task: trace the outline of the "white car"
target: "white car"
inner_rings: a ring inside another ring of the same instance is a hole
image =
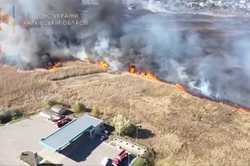
[[[63,107],[65,106],[59,105],[55,105],[53,106],[49,109],[52,109],[50,110],[56,113],[57,114],[61,115],[65,115],[67,112],[67,108]]]

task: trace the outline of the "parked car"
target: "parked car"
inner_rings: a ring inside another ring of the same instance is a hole
[[[57,122],[64,119],[66,117],[64,116],[59,116],[51,118],[52,123],[53,122]]]
[[[65,118],[61,120],[60,119],[57,123],[57,126],[60,128],[67,124],[68,123],[72,121],[73,120],[69,118]]]
[[[115,166],[120,166],[121,162],[128,157],[128,152],[125,150],[123,150],[119,153],[118,154],[116,158],[112,160],[112,165]]]
[[[39,114],[44,117],[53,122],[57,122],[57,121],[62,119],[66,117],[64,115],[60,115],[56,113],[51,111],[52,110],[45,110],[39,113]]]
[[[67,107],[66,109],[63,105],[55,105],[50,108],[51,110],[52,111],[56,113],[56,114],[63,115],[67,115],[69,111],[68,111]]]
[[[131,163],[134,159],[135,158],[137,157],[133,154],[128,154],[128,157],[124,158],[121,162],[120,165],[123,166],[127,166],[127,165],[131,166]]]

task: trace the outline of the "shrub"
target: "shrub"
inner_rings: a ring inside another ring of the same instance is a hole
[[[0,115],[0,122],[1,124],[5,124],[11,121],[12,120],[12,116],[10,112],[1,112]]]
[[[13,121],[14,120],[19,119],[19,118],[23,117],[23,113],[17,110],[13,110],[15,111],[10,111],[10,113]]]
[[[5,124],[13,120],[16,120],[22,117],[23,115],[23,113],[17,110],[8,110],[10,111],[1,112],[0,115],[0,124]]]
[[[137,128],[134,124],[130,123],[128,127],[126,128],[125,129],[123,133],[124,135],[131,136],[131,137],[135,135]]]
[[[59,105],[63,104],[55,100],[48,100],[44,102],[44,107],[48,108],[52,108],[51,107],[58,104]]]
[[[73,112],[77,113],[81,113],[86,112],[87,109],[85,105],[79,102],[75,103],[72,107]]]
[[[148,164],[145,159],[139,157],[137,158],[136,158],[134,162],[133,161],[132,166],[147,166]]]
[[[94,107],[91,111],[92,116],[97,117],[97,118],[101,117],[102,113],[100,111],[97,107]]]
[[[113,118],[112,125],[114,126],[115,130],[115,132],[119,135],[124,135],[131,136],[135,135],[136,131],[136,126],[129,121],[131,120],[129,120],[125,117],[119,114],[120,115],[118,115]]]

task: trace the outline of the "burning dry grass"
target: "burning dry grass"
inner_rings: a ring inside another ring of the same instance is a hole
[[[96,66],[93,64],[89,64],[82,62],[78,61],[76,62],[69,62],[65,65],[66,66],[54,67],[48,71],[52,72],[46,77],[51,81],[62,80],[72,77],[77,77],[87,75],[104,72],[108,69],[103,67],[105,66],[104,64],[104,62],[102,63],[104,66],[101,66],[100,67],[98,62],[98,66]],[[73,63],[75,65],[70,65]]]
[[[104,70],[108,70],[109,66],[110,65],[106,62],[102,60],[99,60],[96,62],[99,67]]]
[[[40,74],[33,73],[21,74],[14,72],[14,70],[1,70],[0,95],[1,93],[0,104],[11,103],[11,105],[34,102],[33,107],[42,98],[47,96],[55,99],[59,99],[67,104],[73,104],[77,101],[83,103],[90,108],[96,107],[102,112],[104,117],[108,119],[114,115],[120,113],[126,116],[130,119],[141,124],[143,128],[150,130],[155,134],[138,140],[141,142],[153,147],[157,153],[157,165],[169,166],[218,165],[246,166],[250,165],[250,127],[250,114],[245,112],[234,112],[235,108],[226,105],[195,97],[178,88],[174,85],[170,85],[159,81],[151,81],[137,77],[131,76],[131,74],[116,74],[100,73],[100,68],[95,65],[72,62],[63,66],[63,68],[55,72],[47,72]],[[34,94],[40,94],[36,97]]]
[[[129,65],[128,70],[129,73],[136,75],[149,80],[159,80],[159,79],[155,74],[150,71],[145,71],[137,69],[138,68],[134,65]]]

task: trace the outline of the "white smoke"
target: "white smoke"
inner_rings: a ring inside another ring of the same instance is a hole
[[[158,1],[154,0],[134,1],[135,0],[124,1],[106,0],[108,1],[58,0],[46,0],[42,1],[24,0],[15,0],[16,10],[16,26],[13,31],[13,25],[1,23],[2,31],[0,31],[0,42],[2,49],[1,57],[5,63],[14,64],[19,67],[30,68],[45,66],[56,58],[68,58],[72,57],[80,59],[90,58],[95,60],[102,59],[108,62],[113,70],[125,70],[129,64],[134,64],[140,68],[146,70],[150,70],[156,73],[161,78],[174,83],[181,83],[187,86],[192,91],[216,99],[230,101],[250,108],[248,100],[250,96],[250,84],[249,51],[250,46],[247,32],[243,27],[241,21],[239,24],[231,26],[230,22],[237,20],[233,18],[229,19],[188,14],[166,14],[179,8],[180,13],[185,13],[186,9],[189,5],[192,12],[199,6],[209,9],[212,5],[218,7],[213,1],[199,2],[198,5],[191,1]],[[20,24],[22,21],[59,13],[71,13],[81,15],[80,20],[85,21],[86,25],[80,25],[64,26],[60,25],[54,26],[42,26],[40,25],[28,28]],[[246,36],[227,37],[231,35],[226,25],[233,27],[235,29],[242,29],[242,33],[246,32]],[[1,6],[8,13],[12,5],[9,1],[3,1]],[[221,29],[218,22],[224,25]]]
[[[13,24],[11,19],[9,24],[1,23],[0,25],[1,29],[0,36],[1,51],[4,53],[8,53],[6,61],[11,64],[15,64],[21,68],[23,64],[36,63],[36,56],[33,56],[36,52],[38,48],[37,47],[35,38],[33,38],[32,33],[30,33],[23,28],[17,25],[18,26],[13,27]]]

